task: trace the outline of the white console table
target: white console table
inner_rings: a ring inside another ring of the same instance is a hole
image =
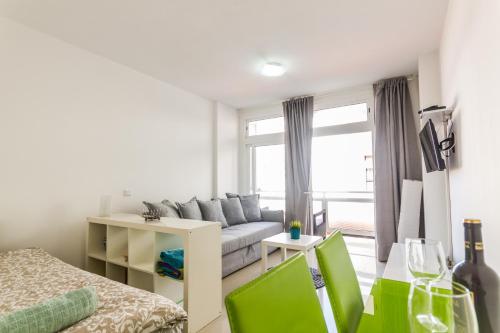
[[[183,219],[163,218],[158,222],[145,222],[142,216],[130,214],[117,214],[110,217],[89,217],[87,232],[87,270],[126,284],[160,294],[182,305],[188,314],[186,332],[196,332],[218,317],[221,313],[222,295],[221,278],[221,223]],[[184,248],[184,280],[178,280],[158,275],[155,270],[161,251],[170,248]]]

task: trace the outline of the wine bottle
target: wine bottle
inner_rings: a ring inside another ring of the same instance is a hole
[[[499,315],[500,315],[499,300],[500,296],[499,289],[499,281],[498,276],[493,269],[486,265],[484,259],[484,248],[482,240],[481,227],[481,220],[475,219],[464,219],[465,243],[465,260],[454,266],[452,276],[454,281],[462,284],[472,292],[474,305],[479,327],[479,332],[484,333],[489,333],[500,332]]]

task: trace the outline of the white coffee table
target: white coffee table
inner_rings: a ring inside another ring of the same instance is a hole
[[[296,250],[304,252],[307,261],[308,255],[308,251],[313,248],[322,241],[322,237],[319,236],[301,235],[299,240],[291,239],[290,233],[284,232],[262,240],[261,243],[261,271],[262,273],[266,272],[267,268],[267,250],[268,246],[279,247],[281,250],[281,259],[282,261],[286,260],[286,254],[288,249]]]

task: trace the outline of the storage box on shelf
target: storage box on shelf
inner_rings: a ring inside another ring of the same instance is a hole
[[[119,214],[109,217],[88,217],[87,254],[87,270],[128,285],[160,294],[183,306],[188,314],[187,332],[196,332],[221,314],[221,258],[220,223],[182,219],[162,218],[160,222],[146,223],[140,215]],[[184,248],[184,280],[178,280],[157,274],[155,268],[163,249]]]

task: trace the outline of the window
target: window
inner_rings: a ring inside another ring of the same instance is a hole
[[[322,109],[314,111],[313,126],[315,128],[312,146],[313,213],[323,209],[327,209],[328,223],[331,228],[339,228],[362,229],[361,235],[373,236],[374,209],[372,151],[372,122],[367,101],[353,104]],[[276,117],[259,120],[251,120],[246,123],[247,135],[245,141],[247,148],[249,165],[248,176],[251,192],[260,194],[261,207],[268,207],[272,209],[285,209],[285,183],[284,138],[284,116],[274,116]]]
[[[368,117],[368,107],[366,103],[357,104],[344,106],[326,109],[315,111],[313,121],[313,127],[315,128],[338,125],[346,124],[350,123],[363,122],[367,121]]]
[[[254,148],[255,152],[254,154],[255,162],[255,183],[256,191],[260,193],[267,193],[272,196],[284,195],[285,185],[285,179],[284,172],[285,168],[284,159],[284,144],[276,145],[259,146]]]
[[[283,143],[278,145],[270,145],[253,147],[254,171],[254,179],[255,193],[259,193],[263,199],[260,202],[262,207],[268,207],[271,209],[284,209],[285,176],[284,173],[285,168],[284,161],[284,147]]]
[[[266,134],[280,133],[284,132],[284,117],[277,117],[275,118],[271,118],[262,120],[252,121],[248,122],[248,127],[247,131],[249,136],[263,135]]]
[[[365,191],[369,188],[371,191],[371,178],[367,180],[367,167],[366,156],[371,156],[372,152],[372,136],[371,132],[354,133],[315,137],[313,138],[312,149],[312,174],[313,190],[320,192],[329,192],[344,193]],[[366,183],[370,180],[369,187]]]
[[[317,128],[347,124],[361,122],[366,122],[368,119],[368,106],[366,102],[357,104],[342,106],[314,111],[313,124],[313,128]],[[260,120],[249,121],[247,127],[247,136],[255,136],[269,134],[280,133],[284,133],[284,117],[277,117]]]

